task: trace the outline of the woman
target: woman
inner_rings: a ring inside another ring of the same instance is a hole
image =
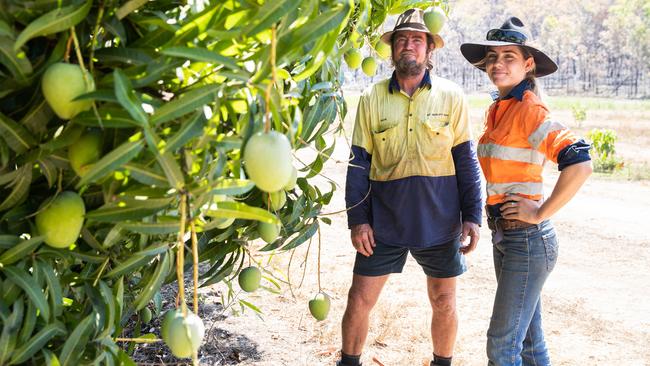
[[[549,112],[538,96],[535,78],[551,74],[557,70],[557,65],[542,52],[528,44],[530,36],[520,19],[511,17],[498,29],[488,31],[486,42],[461,44],[461,52],[468,61],[485,72],[498,90],[498,97],[488,110],[484,132],[479,141],[478,155],[487,183],[487,205],[488,223],[492,233],[494,263],[498,284],[488,335],[487,353],[490,365],[550,365],[541,324],[541,290],[557,259],[557,237],[549,218],[573,197],[592,172],[588,145],[564,126],[550,118]],[[552,193],[545,199],[543,195],[542,170],[546,159],[557,163],[561,173]]]

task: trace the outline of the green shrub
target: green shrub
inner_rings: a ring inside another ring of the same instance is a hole
[[[584,105],[580,103],[581,104],[576,104],[571,107],[573,116],[578,128],[581,128],[583,123],[586,119],[586,109]]]
[[[593,162],[595,171],[609,173],[621,168],[623,165],[623,161],[616,156],[615,144],[617,139],[615,131],[610,129],[592,129],[587,136],[591,140],[594,153],[594,158]]]

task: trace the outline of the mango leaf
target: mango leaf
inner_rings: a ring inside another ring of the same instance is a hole
[[[194,111],[200,110],[205,105],[216,100],[217,92],[223,87],[218,84],[209,84],[207,85],[194,88],[182,94],[168,102],[158,109],[151,118],[151,122],[156,125],[169,121]]]
[[[150,235],[161,235],[175,233],[179,231],[180,226],[180,222],[176,221],[170,221],[168,222],[149,223],[135,222],[123,222],[121,226],[123,229],[137,233],[145,234]]]
[[[127,16],[129,14],[138,9],[144,5],[149,1],[147,0],[130,0],[121,6],[115,13],[117,19],[121,20]]]
[[[241,202],[229,202],[226,201],[213,204],[210,209],[205,212],[207,216],[215,218],[234,218],[254,220],[268,223],[279,224],[280,222],[278,218],[273,214],[261,208],[249,206]]]
[[[201,283],[200,287],[208,286],[219,282],[223,280],[224,278],[232,273],[235,263],[239,257],[241,252],[240,250],[237,250],[223,266],[219,267],[217,272],[213,275],[205,280],[205,281]]]
[[[79,323],[68,337],[59,356],[59,359],[62,366],[70,366],[75,365],[82,352],[79,352],[85,344],[88,337],[94,326],[94,319],[96,315],[94,312],[88,315]]]
[[[40,148],[44,150],[54,151],[68,146],[76,142],[84,131],[84,129],[79,126],[73,125],[69,125],[55,138],[44,143],[40,145]]]
[[[20,169],[16,169],[9,172],[5,172],[4,174],[0,175],[0,185],[4,185],[17,179],[19,175],[23,171]]]
[[[10,148],[19,154],[24,152],[36,144],[36,142],[30,133],[22,126],[0,112],[0,134]]]
[[[264,3],[264,6],[259,9],[255,15],[251,17],[252,21],[248,27],[243,30],[242,35],[252,36],[264,30],[271,28],[272,24],[276,23],[285,15],[293,11],[300,5],[300,1],[286,0],[280,0],[278,1],[268,1]]]
[[[312,237],[317,231],[319,227],[319,224],[318,220],[314,220],[314,221],[299,233],[299,235],[294,238],[288,243],[281,247],[282,250],[289,250],[294,248],[300,245]]]
[[[86,214],[86,219],[102,222],[121,222],[127,220],[134,220],[149,216],[168,207],[172,201],[172,198],[160,198],[156,199],[137,200],[135,199],[123,199],[116,202],[112,202]]]
[[[166,74],[172,74],[176,68],[181,66],[186,60],[181,60],[169,61],[167,57],[161,57],[154,60],[148,64],[144,73],[137,75],[133,82],[134,87],[139,88],[155,84],[160,80],[165,77]],[[165,32],[157,32],[161,34],[165,34]]]
[[[146,263],[151,262],[151,257],[167,251],[170,247],[168,243],[158,243],[150,246],[141,251],[130,255],[127,259],[122,262],[115,262],[119,264],[116,266],[103,277],[109,278],[118,277],[128,273],[134,269],[139,268]]]
[[[11,356],[17,341],[17,334],[20,329],[20,325],[23,318],[24,306],[22,297],[13,303],[13,311],[7,318],[6,322],[3,322],[2,331],[0,334],[0,364],[5,364],[5,360],[8,360]]]
[[[124,164],[123,168],[129,171],[129,175],[134,179],[142,184],[163,187],[167,186],[168,183],[164,174],[158,171],[140,164],[129,162],[131,163]]]
[[[13,187],[11,192],[0,205],[0,211],[3,211],[15,206],[23,201],[28,193],[30,188],[30,184],[32,180],[32,170],[30,165],[26,164],[18,170],[21,172],[18,176],[12,183]]]
[[[38,262],[39,263],[38,267],[42,274],[45,278],[47,283],[50,303],[54,317],[57,318],[62,314],[63,310],[63,300],[61,284],[59,283],[59,279],[55,273],[53,267],[46,261],[39,259]]]
[[[32,66],[29,60],[24,53],[20,55],[15,52],[13,48],[13,42],[10,38],[0,35],[0,64],[4,65],[18,82],[26,82],[29,76],[32,72]]]
[[[291,42],[300,45],[305,45],[326,35],[332,37],[332,34],[328,35],[328,33],[346,23],[346,19],[350,10],[349,4],[344,3],[342,7],[333,9],[321,14],[310,22],[307,22],[302,26],[291,31],[295,36],[291,38]],[[282,47],[279,43],[278,48]]]
[[[241,299],[239,299],[239,303],[244,306],[249,308],[255,312],[259,314],[263,314],[263,312],[256,306],[251,303]]]
[[[311,164],[303,169],[301,169],[301,171],[308,170],[308,174],[304,177],[307,178],[311,178],[319,174],[323,167],[323,160],[321,156],[322,155],[318,155],[312,164]]]
[[[219,179],[212,187],[212,194],[229,195],[239,195],[247,193],[255,187],[255,183],[250,180],[238,179],[229,179]]]
[[[22,344],[28,340],[32,334],[36,325],[37,315],[37,310],[33,302],[29,301],[27,303],[27,309],[22,323],[22,327],[18,336],[18,343]]]
[[[4,20],[0,20],[0,36],[3,36],[11,38],[15,38],[15,35],[13,31],[9,25]]]
[[[54,323],[48,324],[30,339],[17,349],[15,350],[11,359],[10,364],[18,364],[26,362],[37,352],[43,348],[53,337],[65,335],[67,331],[61,322],[57,321]]]
[[[170,186],[177,189],[181,189],[184,184],[184,176],[180,168],[180,166],[171,152],[166,152],[163,154],[158,154],[156,158],[158,163],[164,172],[168,182]]]
[[[110,287],[106,283],[105,281],[99,280],[100,295],[106,307],[106,312],[108,315],[104,324],[104,331],[95,338],[99,339],[111,336],[115,328],[115,322],[118,317],[118,314],[114,297]]]
[[[116,128],[131,128],[140,126],[138,122],[134,120],[123,108],[115,106],[102,106],[97,110],[101,119],[101,124],[92,110],[82,112],[73,118],[72,121],[76,124],[93,127]]]
[[[236,71],[241,71],[241,69],[234,60],[228,57],[221,55],[217,52],[202,48],[194,47],[193,48],[187,47],[169,47],[160,51],[163,55],[180,58],[211,63],[219,65],[220,64]]]
[[[113,297],[115,301],[116,311],[116,322],[115,327],[117,328],[120,326],[122,313],[123,313],[124,301],[124,277],[120,277],[120,278],[114,281],[113,290]]]
[[[0,235],[0,249],[9,249],[16,245],[21,241],[20,237],[13,235]]]
[[[201,135],[204,131],[204,127],[207,121],[204,114],[201,110],[191,121],[184,123],[180,130],[177,132],[170,138],[165,142],[167,142],[162,151],[168,151],[173,152],[182,146],[184,146],[187,142],[193,138]]]
[[[34,251],[43,241],[44,237],[42,236],[38,236],[32,238],[28,240],[23,241],[11,248],[4,252],[0,256],[0,266],[7,266],[16,262],[22,259],[26,256]]]
[[[202,11],[184,19],[184,24],[175,33],[174,37],[167,42],[169,44],[184,44],[194,38],[200,36],[209,29],[209,27],[214,23],[215,15],[221,10],[216,6],[208,6]]]
[[[69,254],[73,257],[78,259],[82,262],[87,263],[92,263],[99,264],[104,262],[105,260],[105,256],[101,255],[94,254],[94,252],[90,253],[84,253],[76,251],[71,251]]]
[[[33,277],[31,276],[25,271],[19,268],[13,266],[9,266],[2,269],[2,271],[7,277],[11,281],[22,289],[39,310],[41,314],[40,315],[48,322],[50,318],[50,310],[45,297],[40,287]]]
[[[42,352],[47,366],[61,366],[61,365],[57,356],[48,350],[43,348]]]
[[[90,168],[80,180],[75,187],[78,189],[86,184],[94,182],[107,175],[112,173],[124,164],[130,161],[138,155],[144,146],[144,141],[140,140],[136,141],[127,141],[103,157]]]
[[[155,293],[159,291],[165,279],[170,272],[172,267],[169,253],[163,253],[151,278],[149,279],[139,295],[134,299],[133,305],[136,311],[138,311],[145,307],[153,297]]]
[[[39,167],[41,171],[46,178],[48,183],[49,188],[53,187],[58,177],[58,172],[55,165],[50,159],[45,158],[37,161]]]
[[[148,125],[148,117],[144,111],[142,104],[135,92],[128,78],[121,69],[116,69],[114,72],[114,88],[116,97],[119,102],[129,113],[131,117],[143,127]]]
[[[88,14],[92,6],[92,0],[86,0],[82,6],[71,5],[56,9],[45,14],[30,23],[18,36],[14,45],[14,50],[18,50],[29,40],[36,37],[57,33],[66,30],[82,21]]]
[[[108,48],[101,48],[95,51],[95,55],[101,64],[112,64],[119,63],[127,65],[146,65],[152,61],[152,57],[148,53],[141,49],[125,47],[112,47]]]
[[[94,90],[94,91],[82,94],[73,99],[74,101],[87,100],[103,101],[108,102],[120,104],[115,95],[114,90],[110,89],[101,89],[99,90]]]

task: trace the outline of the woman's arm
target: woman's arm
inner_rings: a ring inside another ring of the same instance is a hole
[[[510,195],[506,197],[506,202],[501,208],[503,217],[509,219],[515,219],[535,224],[537,224],[551,217],[573,198],[580,188],[591,174],[592,170],[591,160],[578,163],[565,167],[561,172],[557,182],[550,196],[542,203],[519,196],[515,195]]]

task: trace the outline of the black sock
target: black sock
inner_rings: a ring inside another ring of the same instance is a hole
[[[345,366],[360,366],[360,356],[362,355],[348,355],[342,352],[341,353],[341,364]]]
[[[451,366],[452,357],[447,358],[439,356],[434,353],[433,356],[434,358],[432,364],[436,366]]]

